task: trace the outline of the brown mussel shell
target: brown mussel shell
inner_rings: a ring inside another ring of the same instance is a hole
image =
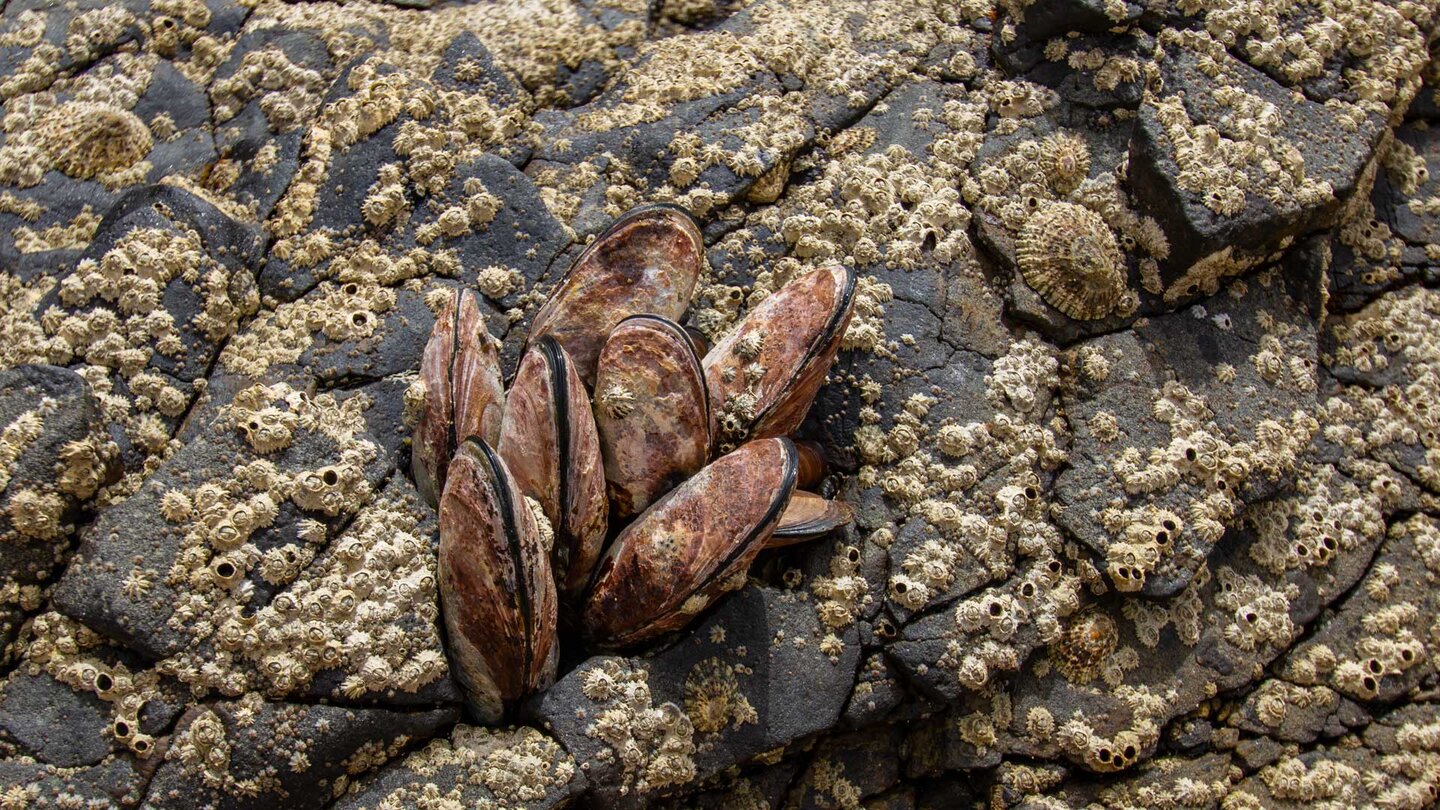
[[[718,427],[716,440],[721,451],[742,441],[786,435],[799,427],[832,366],[853,311],[856,277],[851,270],[833,265],[806,273],[762,300],[703,360]]]
[[[683,627],[720,595],[743,585],[748,567],[770,536],[793,492],[797,471],[796,450],[789,439],[781,437],[750,442],[709,465],[646,510],[618,536],[598,566],[595,581],[583,615],[584,629],[591,639],[606,646],[626,647]]]
[[[704,262],[703,238],[693,219],[682,208],[659,204],[637,207],[624,215],[584,250],[532,321],[527,348],[546,335],[556,338],[570,354],[584,382],[593,383],[600,349],[613,327],[628,316],[649,313],[678,321],[688,307]]]
[[[473,292],[456,290],[437,317],[422,358],[421,375],[425,391],[425,398],[412,443],[412,472],[418,491],[433,507],[444,490],[447,466],[459,442],[473,435],[493,444],[498,440],[504,397],[498,342],[489,334]]]
[[[575,595],[584,586],[603,547],[607,525],[605,474],[592,407],[585,389],[568,354],[553,337],[541,338],[521,361],[507,399],[498,449],[523,493],[539,502],[556,535],[551,560],[562,595]]]
[[[673,321],[650,314],[628,317],[615,328],[601,351],[596,379],[595,420],[599,434],[613,521],[625,520],[637,514],[703,467],[707,460],[713,431],[710,401],[699,353],[687,332]]]
[[[824,535],[849,523],[853,516],[850,507],[842,502],[828,499],[816,494],[801,490],[795,490],[766,546],[766,548],[777,548],[801,543]]]
[[[452,460],[439,511],[440,543],[438,566],[439,590],[452,665],[477,721],[493,723],[506,719],[523,699],[548,687],[554,681],[558,659],[557,628],[557,596],[548,557],[536,520],[501,458],[485,442],[471,437],[462,443]]]

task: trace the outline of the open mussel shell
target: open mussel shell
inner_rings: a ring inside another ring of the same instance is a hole
[[[849,523],[853,517],[850,507],[843,502],[825,498],[817,494],[801,490],[795,490],[767,544],[766,548],[778,548],[796,544],[820,537]]]
[[[544,337],[523,357],[508,396],[497,450],[513,474],[521,492],[539,502],[555,533],[552,562],[562,594],[573,595],[583,588],[603,547],[607,525],[605,474],[595,422],[588,395],[568,354],[553,337]]]
[[[699,353],[687,332],[671,320],[651,315],[636,315],[621,322],[610,335],[600,354],[595,391],[595,416],[614,521],[625,520],[637,514],[703,467],[708,458],[712,431],[710,403]]]
[[[785,437],[750,442],[707,466],[645,511],[617,537],[597,568],[595,582],[582,617],[586,633],[594,642],[613,647],[628,646],[681,628],[722,594],[743,586],[748,568],[771,534],[793,492],[797,471],[795,446]]]
[[[650,313],[678,321],[690,303],[704,260],[703,238],[693,219],[681,208],[657,203],[632,209],[601,234],[578,258],[532,321],[527,346],[533,346],[545,335],[557,339],[571,355],[584,382],[592,384],[601,347],[614,326],[630,315]]]
[[[856,277],[849,269],[833,265],[806,273],[765,298],[703,359],[717,425],[717,444],[721,451],[742,441],[789,434],[801,424],[833,363],[853,311]]]
[[[421,377],[425,391],[424,402],[412,442],[412,471],[418,491],[433,507],[444,489],[447,466],[458,442],[469,436],[477,436],[492,444],[498,440],[504,397],[498,342],[489,334],[473,293],[457,289],[437,317],[422,358]]]
[[[439,510],[440,544],[438,566],[440,596],[452,665],[476,720],[488,723],[505,721],[524,698],[545,689],[554,681],[558,659],[557,628],[557,597],[548,555],[535,519],[502,459],[483,441],[473,438],[463,441],[452,460]]]

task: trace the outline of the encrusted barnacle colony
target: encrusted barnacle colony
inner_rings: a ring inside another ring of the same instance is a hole
[[[1107,317],[1119,307],[1129,291],[1126,282],[1124,258],[1110,228],[1098,214],[1080,205],[1061,202],[1044,202],[1026,220],[1017,240],[1017,260],[1025,281],[1047,302],[1066,315],[1081,321]]]
[[[524,698],[546,688],[555,677],[559,622],[575,623],[586,639],[605,647],[628,647],[680,629],[724,594],[744,585],[749,566],[762,549],[816,538],[850,521],[849,507],[808,491],[824,478],[824,459],[817,445],[787,438],[803,420],[833,363],[855,304],[855,274],[835,266],[801,275],[756,306],[706,355],[680,324],[703,263],[703,242],[689,214],[670,206],[644,206],[625,215],[584,251],[536,317],[509,392],[502,390],[498,353],[470,293],[455,293],[438,317],[422,363],[420,420],[412,441],[413,472],[423,494],[439,496],[439,585],[452,658],[476,718],[493,723],[511,715]]]

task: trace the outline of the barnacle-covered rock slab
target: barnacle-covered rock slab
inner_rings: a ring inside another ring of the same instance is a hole
[[[76,558],[56,587],[55,600],[62,611],[152,658],[162,658],[190,647],[210,624],[233,613],[265,606],[276,587],[294,580],[301,562],[323,547],[338,528],[363,505],[388,467],[378,444],[368,437],[362,417],[367,402],[363,394],[341,401],[333,394],[312,394],[281,384],[249,387],[219,411],[208,430],[166,461],[134,496],[106,511],[86,531]]]
[[[446,738],[437,738],[369,779],[352,784],[333,806],[347,810],[376,810],[397,806],[417,806],[435,798],[465,806],[500,806],[538,810],[566,806],[585,785],[586,779],[560,744],[529,727],[500,731],[458,724]]]
[[[276,704],[265,702],[254,692],[238,699],[195,705],[179,721],[151,783],[147,801],[155,808],[188,808],[200,805],[237,810],[270,807],[284,801],[319,806],[344,793],[352,775],[388,762],[416,740],[425,740],[456,719],[456,708],[400,712],[387,709]]]
[[[0,575],[4,596],[0,598],[0,660],[9,661],[19,656],[10,648],[27,613],[38,609],[52,572],[68,558],[82,504],[113,476],[118,455],[106,429],[99,404],[85,380],[72,371],[55,366],[23,366],[0,373]]]
[[[858,630],[852,627],[835,634],[818,620],[813,606],[797,592],[765,587],[747,587],[725,601],[703,621],[696,624],[687,640],[645,658],[594,657],[566,675],[532,704],[536,721],[557,738],[574,757],[590,783],[591,793],[608,806],[636,806],[796,743],[836,724],[850,692],[860,653]]]

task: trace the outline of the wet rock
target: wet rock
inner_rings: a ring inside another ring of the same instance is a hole
[[[266,703],[253,694],[239,700],[197,705],[182,716],[149,789],[148,802],[156,808],[267,808],[282,802],[302,806],[319,806],[344,793],[353,778],[383,764],[414,741],[427,739],[458,716],[454,709],[414,712]]]
[[[860,651],[854,628],[837,638],[844,648],[833,651],[812,606],[794,593],[749,586],[727,600],[681,642],[647,659],[594,658],[561,679],[534,704],[534,716],[576,759],[596,801],[615,806],[631,806],[677,785],[704,779],[834,725],[850,692]]]
[[[366,779],[353,782],[348,792],[332,806],[346,810],[414,805],[436,796],[466,806],[489,806],[490,802],[528,810],[542,810],[567,805],[584,786],[584,778],[576,771],[573,761],[556,743],[530,728],[496,731],[457,724],[447,738],[435,739],[418,751],[381,768]]]
[[[19,656],[11,646],[26,615],[41,607],[42,592],[59,566],[66,562],[83,503],[114,475],[116,455],[105,428],[99,404],[93,396],[89,385],[75,372],[52,366],[22,366],[0,373],[0,443],[5,458],[0,473],[0,571],[6,595],[0,601],[0,661],[10,662]]]

